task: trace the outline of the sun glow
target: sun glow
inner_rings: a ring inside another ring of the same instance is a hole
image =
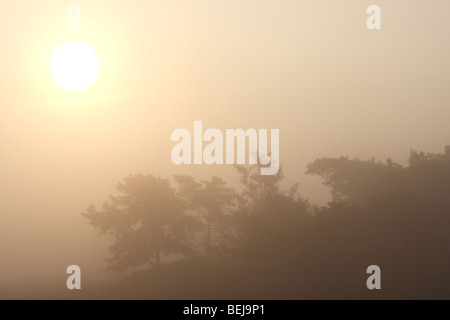
[[[93,49],[85,43],[75,42],[70,42],[60,47],[53,55],[51,61],[51,68],[54,79],[61,87],[71,91],[80,91],[86,89],[94,83],[99,74],[100,65],[97,55]]]

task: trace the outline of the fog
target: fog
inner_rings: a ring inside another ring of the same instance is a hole
[[[311,204],[310,212],[332,201],[332,187],[324,185],[321,176],[305,173],[308,165],[317,159],[345,156],[367,160],[372,158],[384,162],[388,157],[408,168],[411,149],[442,155],[450,137],[449,53],[450,49],[448,12],[450,4],[443,1],[375,1],[382,8],[382,30],[368,31],[366,8],[371,2],[354,0],[336,1],[170,1],[75,1],[82,9],[82,30],[70,31],[65,26],[67,3],[55,0],[28,1],[18,0],[2,7],[0,66],[0,145],[1,153],[0,176],[0,298],[22,298],[21,289],[33,285],[32,298],[46,298],[53,287],[59,288],[49,296],[54,297],[64,290],[67,266],[75,264],[82,268],[84,280],[99,286],[133,275],[132,271],[113,272],[105,270],[114,236],[101,237],[82,214],[93,203],[98,209],[110,195],[117,195],[116,185],[131,174],[150,174],[168,179],[175,189],[174,174],[188,174],[199,180],[219,176],[232,188],[242,189],[236,168],[224,165],[174,165],[170,157],[174,143],[170,141],[171,133],[178,128],[193,130],[194,120],[202,120],[204,128],[280,129],[280,161],[285,179],[280,182],[281,190],[299,182],[299,194]],[[90,89],[79,93],[66,92],[55,84],[50,73],[50,56],[60,45],[73,39],[86,41],[97,51],[101,65],[100,78]],[[272,298],[305,297],[289,291]],[[323,263],[334,261],[331,254]],[[450,297],[440,290],[441,298]]]

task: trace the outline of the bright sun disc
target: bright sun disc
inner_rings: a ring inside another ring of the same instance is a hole
[[[71,91],[80,91],[85,89],[94,83],[98,76],[99,72],[99,60],[94,50],[86,44],[77,42],[73,42],[62,45],[52,56],[51,65],[52,73],[55,80],[61,87]]]

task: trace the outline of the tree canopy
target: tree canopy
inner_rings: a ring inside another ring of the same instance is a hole
[[[114,237],[115,241],[111,248],[112,256],[109,260],[109,268],[119,270],[148,264],[157,266],[161,265],[161,258],[163,254],[177,253],[186,254],[190,252],[188,244],[188,235],[191,231],[192,221],[189,216],[183,215],[183,204],[176,195],[174,190],[170,185],[169,180],[149,175],[136,174],[128,177],[117,185],[118,196],[111,196],[109,201],[104,203],[101,210],[97,210],[93,205],[82,215],[89,220],[92,226],[99,229],[102,234],[108,234]]]
[[[179,298],[213,298],[234,298],[239,297],[259,299],[276,298],[370,298],[374,295],[364,287],[366,266],[377,264],[383,269],[383,280],[390,289],[379,293],[379,297],[422,298],[450,297],[448,289],[450,264],[450,147],[446,147],[444,153],[431,154],[412,150],[407,165],[401,165],[389,159],[384,161],[353,159],[346,157],[317,159],[307,166],[307,174],[318,175],[333,194],[333,201],[323,206],[313,208],[299,193],[297,184],[285,185],[282,171],[273,176],[261,176],[257,167],[236,167],[241,187],[239,192],[229,186],[224,179],[217,177],[200,180],[184,175],[175,176],[172,185],[169,180],[149,175],[138,174],[127,177],[117,187],[118,195],[112,197],[98,210],[92,205],[83,215],[103,234],[109,234],[114,240],[109,261],[110,270],[120,270],[140,266],[153,266],[146,277],[153,289],[142,289],[153,298],[162,298],[153,292],[179,292],[180,288],[195,288]],[[151,271],[164,262],[168,262],[164,279]]]

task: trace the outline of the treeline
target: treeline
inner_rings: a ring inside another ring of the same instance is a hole
[[[149,271],[137,272],[131,280],[123,284],[121,295],[145,298],[260,299],[357,298],[450,298],[450,146],[441,155],[411,151],[408,166],[403,166],[389,159],[385,162],[370,160],[351,159],[347,157],[319,159],[308,165],[306,173],[320,176],[332,192],[333,201],[322,207],[315,207],[299,195],[297,185],[281,189],[282,171],[274,176],[261,176],[257,167],[236,167],[242,187],[239,192],[229,187],[223,179],[216,177],[200,181],[188,176],[175,175],[173,187],[168,179],[140,174],[127,177],[117,187],[118,195],[111,197],[99,210],[92,206],[83,214],[94,227],[114,238],[108,263],[109,270],[121,270],[148,267]],[[382,272],[382,290],[369,291],[366,286],[366,268],[371,265],[379,265]]]

